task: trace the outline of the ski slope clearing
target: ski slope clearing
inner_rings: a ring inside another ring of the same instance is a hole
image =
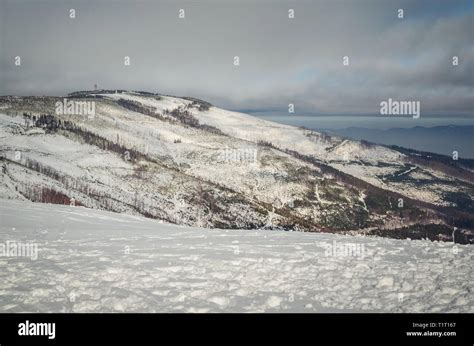
[[[329,234],[259,230],[213,230],[172,225],[141,217],[71,206],[44,204],[0,199],[0,244],[13,243],[38,244],[37,258],[0,256],[0,312],[371,312],[474,312],[473,277],[473,246],[420,240],[402,240]],[[335,249],[352,244],[358,251],[349,254]]]

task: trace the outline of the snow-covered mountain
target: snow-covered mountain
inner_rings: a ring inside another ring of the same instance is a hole
[[[255,229],[261,228],[356,234],[370,234],[399,238],[453,240],[462,243],[474,242],[474,161],[377,145],[363,141],[356,141],[263,120],[245,114],[223,110],[198,99],[116,90],[103,90],[91,92],[77,92],[64,97],[0,97],[1,170],[0,198],[80,205],[92,208],[145,216],[183,225],[213,228]],[[94,114],[78,114],[71,107],[81,105],[94,107]],[[66,107],[58,109],[58,102]]]

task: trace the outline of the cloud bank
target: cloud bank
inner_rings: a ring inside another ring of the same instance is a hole
[[[316,114],[374,114],[379,112],[380,102],[389,98],[420,101],[423,115],[472,115],[474,108],[473,92],[474,76],[474,2],[454,0],[378,1],[373,0],[351,1],[161,1],[22,1],[0,0],[0,94],[33,95],[60,95],[77,90],[91,90],[96,83],[99,87],[154,91],[162,93],[200,97],[226,108],[286,111],[289,103],[295,104],[296,112]],[[288,9],[295,9],[295,19],[288,19]],[[21,66],[14,66],[15,56],[21,56]],[[124,56],[130,56],[131,66],[124,66]],[[459,66],[452,66],[452,56],[458,56]],[[404,9],[404,19],[397,18],[399,8]],[[234,56],[240,56],[240,66],[234,66]],[[343,66],[343,56],[349,56],[349,66]],[[178,17],[180,8],[185,10],[185,20]],[[75,9],[76,18],[70,18],[70,9]]]

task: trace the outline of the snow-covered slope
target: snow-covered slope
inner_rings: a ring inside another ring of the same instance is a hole
[[[426,202],[444,205],[450,205],[444,200],[443,195],[446,190],[451,190],[450,183],[455,183],[458,177],[444,172],[415,164],[408,156],[398,151],[383,146],[321,134],[314,131],[276,123],[256,118],[242,113],[232,112],[213,107],[207,112],[191,111],[203,123],[217,127],[232,136],[255,142],[262,140],[284,149],[296,151],[301,154],[311,156],[341,171],[362,179],[378,187],[399,193],[408,197],[422,200]],[[441,182],[438,186],[428,186],[410,180],[409,174],[404,181],[389,179],[407,167],[414,169]],[[469,174],[468,182],[473,183],[474,176]]]
[[[273,231],[215,230],[177,226],[139,217],[83,208],[7,200],[0,200],[0,244],[37,244],[37,258],[0,256],[0,312],[279,312],[474,312],[472,259],[474,246],[441,242],[399,240],[314,233]],[[347,252],[336,250],[348,246],[357,251]]]
[[[474,196],[473,172],[461,162],[448,162],[403,151],[262,120],[245,114],[226,111],[199,100],[138,92],[112,91],[72,93],[69,100],[95,102],[95,116],[55,114],[55,103],[64,98],[50,97],[0,97],[0,157],[2,166],[0,173],[0,197],[58,203],[70,203],[135,215],[143,215],[179,224],[211,228],[280,229],[383,235],[398,238],[424,238],[450,240],[456,226],[458,243],[472,242],[474,238]]]

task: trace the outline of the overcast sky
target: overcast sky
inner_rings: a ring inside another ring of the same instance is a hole
[[[474,107],[473,85],[474,81],[474,1],[442,0],[384,1],[380,0],[268,1],[263,0],[217,1],[86,1],[0,0],[0,95],[61,95],[78,90],[92,90],[95,83],[101,88],[143,90],[175,95],[200,97],[224,108],[283,111],[293,102],[297,113],[328,114],[373,114],[379,112],[381,101],[389,99],[420,101],[422,115],[472,115]],[[178,19],[178,10],[185,9],[185,20]],[[343,66],[343,56],[350,56],[350,66]],[[452,56],[459,56],[459,66],[452,66]],[[68,17],[71,7],[77,12],[75,20]],[[295,9],[295,19],[288,19],[289,8]],[[397,19],[399,8],[404,9],[405,19]],[[124,66],[124,56],[130,56],[131,66]],[[21,56],[21,66],[14,65],[15,56]],[[240,66],[234,66],[234,56],[240,56]]]

